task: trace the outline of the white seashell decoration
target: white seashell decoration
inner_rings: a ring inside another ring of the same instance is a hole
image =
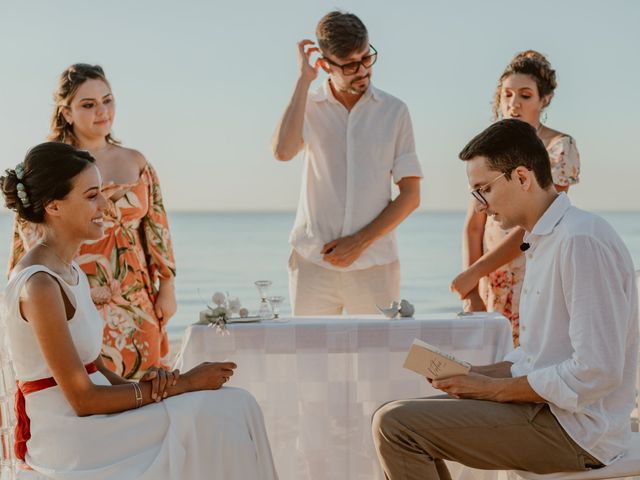
[[[400,303],[394,301],[390,304],[388,308],[384,308],[377,305],[375,306],[381,314],[390,319],[393,319],[399,316],[407,318],[413,316],[415,312],[415,307],[410,302],[403,298]]]
[[[399,304],[397,301],[393,301],[388,308],[383,308],[377,305],[376,306],[377,310],[382,314],[388,318],[392,319],[396,317],[400,311]]]

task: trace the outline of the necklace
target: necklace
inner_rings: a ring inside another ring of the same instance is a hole
[[[539,137],[540,132],[542,129],[543,128],[543,124],[541,122],[536,129],[536,133]]]
[[[40,242],[40,246],[41,245],[49,249],[69,270],[72,275],[73,273],[72,263],[66,261],[50,246],[44,242]]]

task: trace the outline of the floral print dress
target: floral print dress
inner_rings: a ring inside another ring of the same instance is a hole
[[[519,301],[525,269],[525,255],[521,255],[480,280],[479,291],[488,311],[498,311],[510,320],[512,326],[514,345],[519,346]],[[547,148],[550,158],[552,175],[554,184],[562,186],[576,185],[579,181],[580,165],[580,157],[574,139],[569,136],[564,135],[553,140]],[[484,231],[483,248],[484,252],[492,250],[509,234],[510,230],[503,230],[491,217],[487,217]]]
[[[163,358],[168,354],[168,340],[164,325],[155,313],[154,306],[158,291],[157,287],[159,279],[169,279],[175,276],[175,260],[157,174],[151,165],[147,164],[143,170],[138,181],[132,184],[107,184],[102,190],[107,199],[117,191],[123,193],[116,201],[108,200],[108,206],[104,219],[105,230],[103,238],[83,244],[75,260],[87,275],[91,289],[91,294],[104,322],[102,354],[106,366],[125,378],[140,377],[150,366],[164,366]],[[9,266],[10,270],[39,238],[38,226],[16,222],[12,252]]]

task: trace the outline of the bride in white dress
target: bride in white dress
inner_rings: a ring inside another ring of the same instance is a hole
[[[30,467],[46,478],[63,479],[211,479],[230,480],[277,479],[261,411],[253,397],[244,390],[223,386],[233,373],[234,363],[205,363],[183,374],[158,370],[137,383],[126,381],[106,368],[101,362],[102,321],[91,299],[87,279],[72,259],[81,241],[101,238],[102,232],[102,210],[107,204],[101,192],[101,178],[90,154],[61,143],[46,143],[31,149],[23,163],[0,179],[6,204],[24,220],[39,223],[45,232],[43,242],[31,250],[15,268],[5,291],[4,321],[14,367],[24,393],[24,409],[31,427],[23,419],[16,446]],[[27,444],[19,441],[23,435]]]

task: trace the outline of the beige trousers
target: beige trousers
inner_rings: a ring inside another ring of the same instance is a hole
[[[542,473],[581,471],[602,467],[601,463],[584,450],[571,439],[557,421],[546,404],[523,404],[454,399],[445,395],[436,397],[395,401],[382,406],[374,413],[372,426],[374,441],[380,463],[388,480],[451,480],[450,474],[443,460],[451,460],[474,468],[490,470],[520,470]]]
[[[376,266],[361,270],[349,271],[338,271],[320,266],[305,259],[293,249],[289,261],[289,284],[290,298],[293,315],[337,315],[342,313],[344,308],[349,314],[377,314],[376,305],[387,307],[393,300],[400,301],[400,269],[398,261],[385,265]]]

